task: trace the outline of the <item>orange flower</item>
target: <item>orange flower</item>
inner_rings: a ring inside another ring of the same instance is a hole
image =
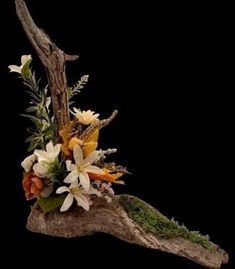
[[[25,195],[27,200],[30,200],[39,196],[41,192],[44,187],[44,185],[43,181],[32,173],[29,173],[24,176],[22,184],[23,186],[24,192],[25,190]]]
[[[111,171],[107,169],[103,169],[103,170],[105,173],[104,175],[89,173],[88,174],[90,179],[93,180],[104,180],[112,183],[123,184],[124,184],[124,182],[120,180],[117,181],[117,179],[121,177],[124,174],[122,173],[117,173],[111,174]]]

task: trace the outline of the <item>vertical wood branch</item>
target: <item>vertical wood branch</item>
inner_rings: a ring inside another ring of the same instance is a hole
[[[61,129],[70,120],[69,115],[69,105],[67,93],[67,80],[66,76],[65,67],[66,61],[72,61],[77,59],[79,57],[76,55],[67,55],[53,43],[49,37],[41,30],[37,26],[33,20],[30,14],[26,5],[25,0],[15,0],[17,14],[21,22],[25,32],[36,51],[42,63],[45,67],[48,79],[49,88],[51,93],[53,110],[54,115],[58,128]]]

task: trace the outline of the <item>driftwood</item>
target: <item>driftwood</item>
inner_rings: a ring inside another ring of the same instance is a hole
[[[47,74],[49,87],[51,92],[53,111],[57,125],[58,125],[58,130],[62,129],[63,126],[69,122],[69,111],[67,91],[67,80],[65,70],[65,65],[66,61],[72,61],[77,59],[79,57],[76,55],[67,55],[53,43],[51,39],[40,29],[37,26],[33,20],[28,10],[24,0],[15,0],[17,14],[21,22],[25,32],[36,51],[40,59],[46,70]]]
[[[119,202],[122,195],[114,197],[112,203],[108,204],[106,200],[102,198],[97,198],[88,212],[78,208],[66,213],[61,213],[58,211],[54,211],[45,215],[38,206],[34,206],[28,220],[27,229],[33,232],[45,234],[58,237],[71,238],[84,236],[99,232],[110,234],[124,241],[142,246],[167,252],[187,258],[199,264],[209,268],[217,269],[222,266],[220,265],[228,262],[228,254],[218,246],[212,243],[213,245],[213,250],[207,250],[200,245],[181,238],[159,239],[152,234],[144,231],[137,223],[130,219],[125,211]],[[146,205],[152,208],[151,206],[142,201]],[[132,197],[126,195],[124,197]]]
[[[27,227],[30,231],[40,233],[47,234],[53,236],[69,238],[87,235],[97,232],[104,232],[115,236],[125,241],[143,246],[168,252],[187,258],[206,267],[215,269],[220,268],[221,264],[229,262],[227,253],[214,244],[214,248],[211,252],[200,245],[186,240],[182,238],[160,239],[150,233],[145,232],[139,225],[129,218],[127,214],[119,202],[120,196],[115,196],[112,203],[108,204],[100,198],[96,200],[88,212],[78,208],[75,210],[64,213],[57,211],[51,212],[45,215],[41,211],[38,206],[34,206],[28,219]],[[65,62],[76,60],[78,56],[67,55],[53,43],[49,37],[35,24],[28,10],[24,0],[15,0],[17,14],[28,37],[45,67],[47,73],[49,86],[52,98],[53,112],[59,130],[70,121],[67,91],[67,82],[65,70]],[[111,121],[116,116],[116,110],[108,120],[101,121],[101,128]],[[82,138],[88,136],[91,130],[89,128]],[[90,128],[97,127],[92,125]]]

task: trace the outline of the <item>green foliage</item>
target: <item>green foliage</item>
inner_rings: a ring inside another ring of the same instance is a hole
[[[127,212],[128,216],[141,226],[145,231],[150,232],[158,237],[158,238],[167,239],[175,237],[182,237],[192,242],[197,243],[209,250],[212,250],[213,247],[209,240],[208,236],[201,235],[198,231],[190,231],[183,225],[179,225],[175,220],[170,220],[162,215],[157,211],[155,209],[151,208],[143,202],[137,198],[126,196],[121,197],[121,204]]]
[[[78,95],[79,94],[81,89],[83,89],[88,81],[89,77],[89,75],[83,75],[80,79],[73,87],[69,87],[68,90],[68,98],[69,96],[70,105],[74,103],[71,99],[76,95]]]
[[[49,140],[55,141],[56,125],[55,127],[54,118],[50,116],[50,107],[51,99],[48,95],[48,89],[47,87],[40,89],[39,84],[40,80],[36,81],[35,73],[30,70],[27,62],[24,66],[22,73],[22,77],[24,81],[24,83],[28,88],[27,92],[30,98],[30,106],[26,109],[26,113],[21,115],[28,118],[29,118],[33,124],[33,126],[27,129],[30,135],[25,142],[30,144],[28,151],[32,151],[36,148],[44,148]]]
[[[38,199],[37,203],[43,211],[45,213],[47,213],[59,207],[63,204],[65,198],[65,194],[58,195],[54,194],[47,198],[42,198]]]
[[[61,184],[66,176],[67,175],[67,171],[65,166],[65,162],[61,161],[60,163],[58,158],[57,158],[54,163],[52,163],[49,167],[48,171],[50,176],[49,176],[51,181]]]

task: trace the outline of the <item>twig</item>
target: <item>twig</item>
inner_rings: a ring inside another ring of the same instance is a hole
[[[96,129],[100,129],[106,126],[114,119],[118,112],[116,109],[109,118],[102,120],[101,120],[90,125],[79,137],[81,140],[86,140]]]

